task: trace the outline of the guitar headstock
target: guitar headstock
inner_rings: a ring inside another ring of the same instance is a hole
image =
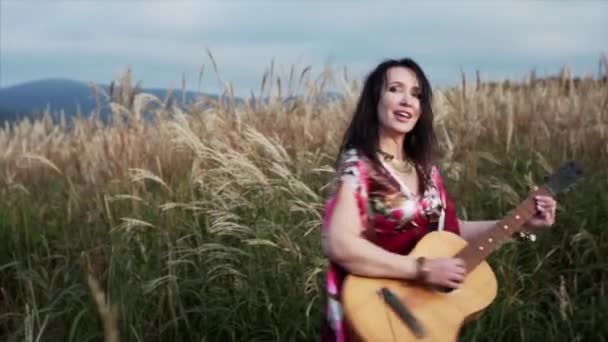
[[[555,173],[551,175],[546,178],[547,180],[545,185],[547,188],[554,196],[559,193],[563,191],[570,186],[576,182],[581,178],[583,174],[583,169],[581,161],[570,161],[561,165],[559,169]]]

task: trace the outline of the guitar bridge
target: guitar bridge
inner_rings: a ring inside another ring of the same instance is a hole
[[[379,291],[384,300],[388,305],[397,315],[413,333],[417,338],[424,338],[426,334],[423,327],[420,323],[406,306],[388,289],[388,288],[384,287]]]

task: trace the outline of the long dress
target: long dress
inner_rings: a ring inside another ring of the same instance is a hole
[[[335,204],[336,194],[339,184],[343,183],[351,188],[355,195],[360,219],[365,229],[363,233],[369,240],[389,251],[405,255],[409,253],[420,239],[426,234],[434,230],[441,229],[459,234],[460,232],[454,204],[447,194],[437,167],[432,167],[429,184],[421,195],[417,195],[404,184],[390,165],[381,160],[382,168],[374,167],[370,161],[354,149],[349,149],[341,155],[324,211],[322,242],[325,249],[327,232]],[[346,270],[334,262],[330,262],[326,275],[326,289],[327,293],[326,316],[321,337],[321,341],[348,341],[348,330],[345,325],[340,299],[342,283],[347,274]]]

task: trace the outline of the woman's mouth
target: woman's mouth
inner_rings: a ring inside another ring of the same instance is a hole
[[[406,122],[411,119],[412,116],[408,113],[404,111],[395,111],[393,112],[397,120],[401,122]]]

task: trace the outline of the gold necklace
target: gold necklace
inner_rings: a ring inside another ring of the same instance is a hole
[[[379,150],[379,153],[385,161],[391,165],[397,172],[404,174],[409,174],[415,172],[415,166],[414,162],[408,159],[401,161],[398,160],[392,155],[383,151]]]

